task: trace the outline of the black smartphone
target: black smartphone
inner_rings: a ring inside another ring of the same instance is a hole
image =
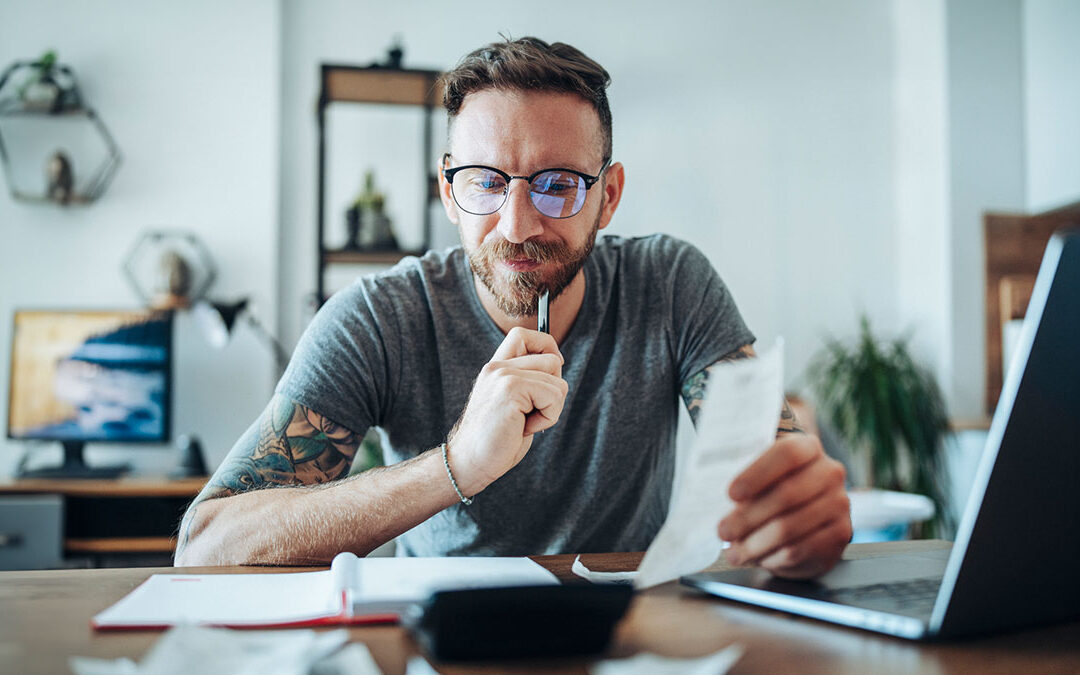
[[[625,613],[633,594],[632,587],[625,585],[568,585],[564,586],[523,586],[435,592],[425,603],[416,605],[403,618],[403,622],[428,654],[440,661],[457,661],[529,658],[550,658],[601,654],[608,647],[616,624]]]

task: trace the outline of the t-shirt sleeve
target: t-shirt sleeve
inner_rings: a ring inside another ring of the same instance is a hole
[[[668,293],[671,300],[670,328],[675,361],[677,365],[680,387],[691,377],[714,363],[720,358],[744,345],[754,343],[755,337],[745,324],[732,295],[708,259],[695,246],[668,238],[664,246],[670,249],[666,257],[670,264]]]
[[[392,302],[386,302],[386,289],[376,290],[378,279],[369,277],[359,280],[331,297],[318,312],[300,339],[288,366],[276,388],[276,393],[287,397],[358,434],[364,434],[369,427],[380,424],[388,407],[400,362],[397,337],[397,322]]]

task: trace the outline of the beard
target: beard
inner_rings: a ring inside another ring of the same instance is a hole
[[[598,232],[600,219],[599,214],[582,247],[575,249],[563,242],[526,241],[517,245],[501,238],[467,252],[469,263],[474,274],[492,294],[499,309],[508,316],[515,318],[536,316],[539,296],[545,291],[549,291],[549,300],[554,301],[573,280],[582,268],[592,249]],[[500,261],[526,258],[537,261],[545,266],[554,262],[554,269],[545,273],[539,269],[525,272],[502,272],[495,270]]]

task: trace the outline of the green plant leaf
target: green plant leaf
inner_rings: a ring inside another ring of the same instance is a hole
[[[868,317],[862,315],[859,322],[859,335],[850,346],[831,336],[825,338],[823,347],[807,369],[807,379],[815,393],[824,418],[849,445],[854,453],[868,456],[870,464],[870,481],[877,488],[917,492],[932,498],[937,508],[937,515],[926,531],[937,532],[946,521],[944,490],[944,439],[948,429],[948,415],[941,392],[932,373],[915,362],[910,353],[910,332],[901,338],[886,343],[874,336]]]

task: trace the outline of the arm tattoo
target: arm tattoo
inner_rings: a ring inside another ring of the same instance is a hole
[[[362,436],[285,397],[275,396],[259,418],[238,441],[195,501],[196,505],[206,499],[229,496],[255,489],[278,486],[319,484],[335,480],[347,474]]]
[[[257,420],[236,443],[222,464],[186,511],[179,528],[178,551],[185,549],[191,534],[191,524],[201,503],[207,500],[230,496],[258,488],[322,484],[339,479],[348,473],[362,436],[285,397],[275,396]]]
[[[805,433],[805,429],[802,429],[794,413],[786,399],[783,404],[777,430],[777,438],[784,434],[795,433]]]
[[[695,427],[698,423],[707,388],[709,376],[712,370],[722,363],[749,358],[756,356],[752,346],[748,344],[733,351],[722,357],[715,363],[689,378],[682,387],[681,394]],[[802,429],[798,425],[792,410],[785,400],[781,411],[780,420],[777,431],[778,436],[785,433],[802,433]]]
[[[211,480],[209,484],[232,494],[269,486],[304,485],[329,482],[346,475],[361,439],[359,435],[284,397],[276,396],[257,422],[240,440]]]

